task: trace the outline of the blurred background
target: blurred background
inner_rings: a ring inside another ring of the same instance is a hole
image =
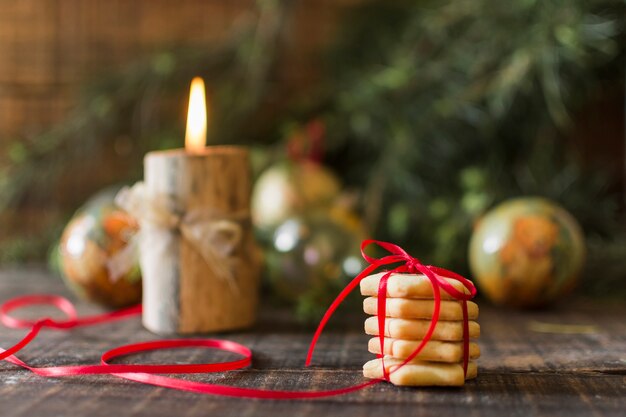
[[[578,294],[597,297],[626,297],[625,144],[625,3],[617,0],[458,0],[386,1],[356,0],[180,0],[176,1],[0,0],[0,263],[5,266],[47,262],[69,281],[78,273],[106,274],[93,265],[128,243],[129,223],[116,223],[104,208],[113,206],[110,188],[142,179],[142,157],[150,150],[182,147],[190,79],[199,75],[205,79],[209,104],[209,144],[242,144],[250,147],[256,181],[253,197],[253,218],[265,255],[264,287],[269,299],[291,303],[304,318],[314,318],[343,285],[363,267],[357,246],[366,235],[397,243],[425,261],[477,277],[488,298],[499,304],[544,305],[567,293],[579,274]],[[81,255],[79,267],[68,268],[64,248],[80,215],[96,219],[84,239],[94,241],[94,253]],[[128,288],[109,287],[97,291],[130,292]]]

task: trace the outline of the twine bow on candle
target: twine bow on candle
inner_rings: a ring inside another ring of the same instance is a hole
[[[241,294],[232,270],[231,264],[237,260],[233,256],[243,240],[243,231],[242,224],[249,220],[249,213],[245,211],[228,214],[221,213],[214,209],[197,209],[181,214],[170,208],[166,196],[150,193],[143,182],[139,182],[131,187],[124,187],[117,195],[115,200],[117,204],[131,215],[140,221],[140,224],[173,231],[179,231],[181,235],[198,253],[219,279],[224,280],[235,294]],[[115,265],[116,259],[112,259],[112,265]]]

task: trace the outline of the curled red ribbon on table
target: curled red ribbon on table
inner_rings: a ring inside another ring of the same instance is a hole
[[[0,307],[0,320],[6,327],[31,329],[19,343],[6,350],[0,348],[0,359],[22,367],[41,376],[49,377],[106,374],[152,385],[199,393],[247,398],[270,399],[310,399],[344,394],[362,389],[383,380],[373,380],[340,389],[320,391],[295,391],[252,389],[178,379],[156,374],[177,374],[221,372],[245,368],[251,364],[252,351],[241,344],[226,340],[214,339],[178,339],[160,340],[124,345],[102,353],[100,365],[88,365],[45,367],[32,367],[14,355],[31,342],[42,328],[63,330],[109,322],[141,314],[141,305],[95,316],[79,317],[72,303],[63,297],[52,295],[28,295],[9,300]],[[378,292],[379,323],[381,351],[384,347],[384,333],[387,279],[394,273],[423,273],[431,282],[435,301],[432,321],[424,339],[416,349],[394,372],[419,354],[432,335],[438,321],[442,289],[463,303],[464,327],[464,369],[467,370],[469,343],[469,334],[466,302],[476,294],[473,284],[462,276],[438,267],[424,265],[417,259],[412,257],[395,244],[366,239],[361,246],[362,255],[370,265],[349,283],[330,306],[316,330],[307,355],[306,366],[310,364],[316,344],[326,324],[339,305],[361,280],[382,266],[400,263],[395,269],[390,270],[381,277]],[[180,348],[197,347],[222,350],[241,355],[241,359],[226,362],[197,364],[156,364],[152,365],[110,364],[114,358],[152,350]],[[46,318],[35,320],[18,319],[10,315],[13,310],[35,305],[47,305],[55,307],[67,316],[65,320]],[[374,243],[392,254],[378,259],[365,255],[365,248]],[[459,291],[443,278],[459,280],[470,294]],[[384,380],[390,377],[383,365]]]

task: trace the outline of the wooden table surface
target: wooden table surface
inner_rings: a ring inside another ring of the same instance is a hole
[[[160,416],[246,416],[250,415],[293,416],[459,416],[626,416],[626,306],[587,301],[563,302],[552,311],[520,312],[495,309],[482,303],[480,321],[481,325],[479,377],[462,388],[400,388],[384,383],[344,396],[309,401],[277,401],[236,399],[203,395],[144,385],[109,376],[92,376],[61,378],[43,378],[5,362],[0,363],[0,416],[120,416],[135,415]],[[304,369],[302,365],[311,336],[311,329],[301,327],[284,311],[264,311],[255,329],[220,336],[242,343],[253,349],[255,357],[252,368],[221,374],[186,376],[194,380],[270,389],[320,390],[362,382],[361,365],[373,356],[366,351],[367,338],[362,331],[363,314],[336,320],[319,342],[314,368]],[[137,317],[128,320],[65,332],[45,331],[18,356],[35,366],[86,364],[97,363],[102,352],[118,345],[157,338],[143,329]],[[17,295],[35,292],[68,294],[60,280],[41,269],[0,270],[0,302]],[[216,360],[218,354],[192,350],[148,353],[129,361],[174,361],[183,362]],[[6,348],[19,340],[25,331],[1,328],[0,346]],[[98,313],[98,308],[78,302],[79,314]]]

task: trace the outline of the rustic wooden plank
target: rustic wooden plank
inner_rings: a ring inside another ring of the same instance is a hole
[[[3,415],[28,416],[67,414],[97,416],[123,415],[184,416],[208,415],[237,416],[253,414],[281,416],[317,416],[325,414],[375,416],[386,415],[435,415],[458,416],[544,415],[555,416],[622,415],[626,402],[626,328],[619,318],[624,316],[625,308],[618,305],[607,306],[578,301],[547,311],[523,312],[498,310],[482,305],[480,321],[482,325],[480,370],[478,379],[459,389],[432,388],[424,389],[398,388],[383,382],[363,391],[343,396],[313,401],[273,401],[241,400],[201,395],[153,387],[108,376],[46,379],[4,363],[0,365],[0,394]],[[185,379],[271,389],[326,389],[362,382],[360,366],[371,357],[366,348],[367,337],[361,331],[363,316],[357,313],[336,319],[321,340],[311,370],[302,366],[312,331],[295,323],[287,311],[262,311],[260,324],[250,331],[217,335],[251,346],[256,356],[251,369],[222,374],[185,376]],[[137,318],[126,321],[63,332],[46,331],[19,356],[37,366],[97,363],[100,352],[120,344],[155,339],[154,335],[144,330]],[[60,281],[43,270],[0,270],[0,301],[16,295],[31,292],[51,292],[67,294]],[[138,362],[171,361],[181,362],[226,359],[228,355],[184,349],[170,352],[156,352],[124,360]],[[588,325],[593,332],[582,334],[539,333],[531,329],[537,323]],[[18,340],[24,331],[3,328],[0,334],[0,346],[6,347]],[[81,314],[98,312],[98,308],[80,303],[78,307]]]
[[[331,399],[282,402],[217,398],[151,387],[122,381],[110,383],[103,377],[53,381],[49,380],[28,389],[24,387],[11,391],[4,384],[0,388],[4,408],[9,405],[16,412],[11,415],[64,415],[71,411],[71,415],[109,416],[116,413],[128,415],[128,411],[157,416],[186,415],[207,415],[209,410],[225,416],[239,416],[253,411],[262,415],[271,413],[278,416],[303,415],[318,415],[329,412],[369,416],[383,415],[426,415],[430,414],[479,416],[524,415],[574,416],[579,415],[622,415],[624,404],[623,376],[571,376],[564,381],[561,375],[549,374],[483,373],[478,380],[462,389],[421,389],[399,388],[382,384],[361,392]],[[257,378],[252,372],[241,372],[227,382],[243,386],[291,389],[294,381],[300,389],[324,388],[324,378],[348,384],[360,381],[355,371],[341,371],[317,372],[311,380],[302,373],[284,372],[272,373],[263,371]],[[221,381],[223,378],[202,378],[209,381]]]

